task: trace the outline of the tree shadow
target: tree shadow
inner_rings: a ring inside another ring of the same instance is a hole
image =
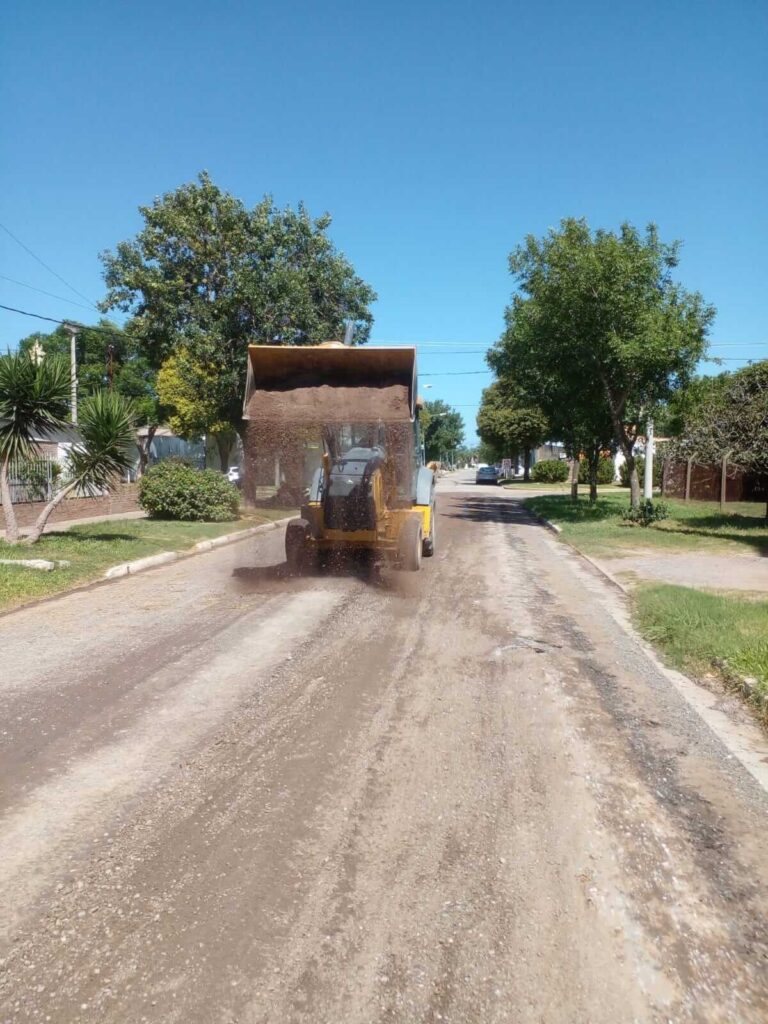
[[[78,543],[98,541],[111,542],[138,542],[143,539],[134,535],[115,532],[111,533],[79,533],[71,531],[51,531],[43,534],[40,539],[42,541],[49,539],[57,539],[74,541]]]
[[[658,528],[660,532],[683,536],[705,537],[745,545],[754,549],[761,557],[768,557],[768,523],[756,517],[714,515],[699,518],[678,520]]]
[[[440,509],[440,516],[474,522],[500,522],[504,523],[523,522],[530,524],[541,525],[538,519],[520,503],[500,496],[489,496],[468,497],[453,501],[442,499]]]
[[[586,523],[599,522],[609,519],[620,519],[621,509],[613,502],[598,498],[594,505],[582,499],[576,502],[572,501],[569,494],[559,495],[531,495],[537,502],[536,512],[548,518],[556,517],[558,521],[569,523]]]

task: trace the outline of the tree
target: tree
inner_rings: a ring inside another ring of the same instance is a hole
[[[354,322],[353,343],[366,342],[372,322],[369,306],[377,297],[328,238],[329,215],[313,219],[301,203],[296,210],[277,208],[269,195],[251,209],[216,186],[206,172],[195,182],[186,184],[139,209],[145,224],[134,239],[120,243],[114,252],[102,254],[108,292],[101,308],[120,310],[130,315],[128,326],[158,367],[180,349],[218,382],[213,422],[224,422],[243,435],[242,406],[246,376],[248,343],[314,344],[342,334],[345,322]]]
[[[109,388],[131,400],[135,422],[138,427],[148,427],[145,436],[134,440],[139,453],[138,476],[142,475],[148,462],[151,445],[158,427],[165,421],[168,411],[163,407],[156,390],[156,368],[140,341],[107,319],[102,318],[98,325],[80,325],[76,338],[76,353],[79,396],[89,396],[104,388]],[[61,325],[49,334],[36,332],[19,341],[19,351],[31,354],[36,345],[40,346],[45,358],[54,355],[70,358],[70,335]]]
[[[724,460],[744,470],[760,473],[768,473],[768,359],[734,372],[721,374],[717,377],[695,382],[685,402],[681,403],[682,413],[682,435],[672,443],[669,454],[686,459],[690,458],[702,464],[717,464]]]
[[[671,273],[679,261],[679,243],[663,244],[653,224],[641,235],[632,225],[624,223],[617,234],[600,229],[593,233],[585,220],[567,219],[541,239],[531,236],[509,256],[509,267],[520,288],[505,313],[506,330],[488,360],[500,372],[511,367],[526,385],[547,380],[552,383],[552,395],[571,395],[586,387],[591,406],[605,405],[616,445],[623,451],[630,472],[632,505],[638,505],[640,493],[633,450],[638,431],[646,418],[688,380],[706,349],[706,337],[716,311],[697,293],[690,293],[672,280]]]
[[[64,473],[65,482],[56,492],[41,512],[27,538],[27,543],[34,544],[39,539],[52,512],[71,491],[98,493],[106,489],[130,469],[134,459],[135,437],[135,418],[132,403],[116,392],[103,390],[95,392],[84,400],[79,407],[78,422],[79,442],[71,448],[66,461]]]
[[[528,480],[530,476],[531,451],[545,440],[549,430],[549,423],[543,412],[523,391],[507,378],[495,382],[484,390],[477,418],[478,433],[483,441],[493,447],[501,457],[516,457],[520,451],[524,454],[524,480]]]
[[[21,538],[11,498],[9,474],[12,461],[28,459],[39,453],[39,439],[49,437],[69,419],[70,380],[68,360],[58,354],[47,357],[39,364],[22,351],[0,357],[0,494],[5,517],[7,543],[16,544]],[[31,544],[38,540],[53,510],[73,489],[90,490],[106,487],[115,475],[124,471],[131,465],[135,435],[130,403],[114,392],[99,391],[84,400],[81,406],[78,427],[82,440],[71,449],[61,485],[42,511],[26,541]]]
[[[230,452],[235,439],[234,431],[228,422],[217,420],[216,417],[222,403],[218,390],[221,386],[221,381],[210,369],[195,362],[186,348],[181,348],[163,363],[157,377],[158,395],[165,406],[172,410],[169,419],[169,424],[174,433],[183,438],[191,439],[207,434],[213,435],[217,443],[222,471],[226,471],[229,461]]]
[[[427,461],[439,461],[441,457],[460,448],[464,438],[464,421],[460,413],[441,399],[425,403],[421,413],[420,419]]]
[[[7,543],[16,544],[20,536],[11,497],[9,473],[12,462],[33,457],[39,450],[38,438],[48,437],[66,423],[69,415],[70,375],[68,362],[61,357],[54,356],[37,365],[27,354],[19,352],[0,357],[0,494],[5,520]]]

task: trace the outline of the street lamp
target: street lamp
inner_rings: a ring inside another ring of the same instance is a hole
[[[76,351],[76,341],[77,335],[81,328],[78,324],[71,322],[64,322],[62,326],[66,332],[70,335],[70,371],[71,393],[71,422],[77,425],[77,374]]]

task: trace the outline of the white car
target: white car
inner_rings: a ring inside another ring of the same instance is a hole
[[[475,480],[476,484],[489,484],[498,485],[499,474],[495,466],[481,466],[477,468]]]
[[[242,476],[240,468],[236,466],[230,466],[226,474],[229,482],[234,484],[239,487],[242,481]]]

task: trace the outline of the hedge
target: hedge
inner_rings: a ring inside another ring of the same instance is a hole
[[[597,483],[603,485],[612,483],[614,479],[614,463],[612,457],[601,457],[598,464],[597,479]],[[582,459],[580,463],[579,476],[579,484],[589,484],[589,467],[587,459]]]
[[[239,491],[222,474],[214,470],[199,470],[178,461],[164,460],[150,468],[139,481],[139,504],[153,518],[218,522],[238,519],[239,514]]]
[[[534,464],[531,471],[531,479],[535,482],[545,482],[549,483],[560,482],[567,480],[569,473],[569,466],[567,460],[553,459],[548,460],[542,460]]]

